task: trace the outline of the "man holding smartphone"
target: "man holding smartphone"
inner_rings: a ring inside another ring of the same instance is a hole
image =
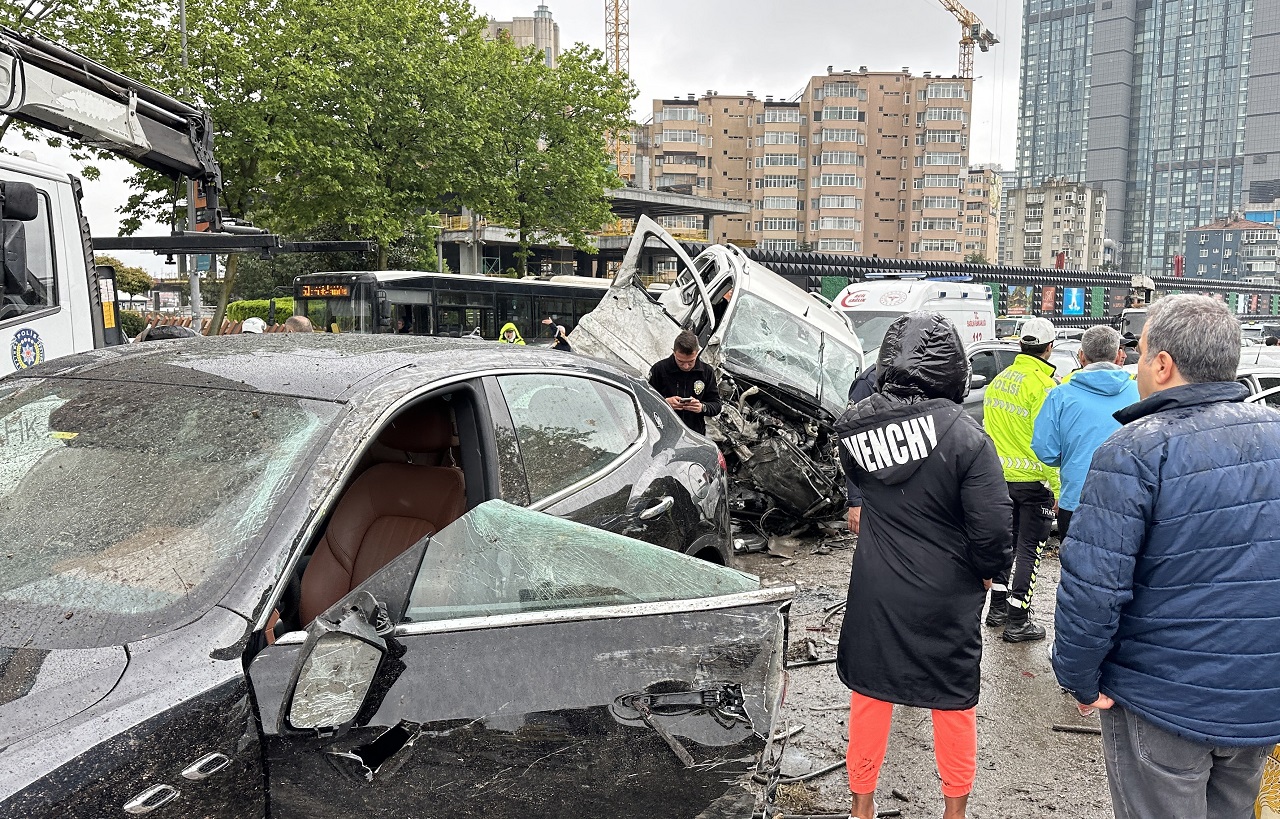
[[[666,401],[690,430],[706,435],[705,418],[720,414],[721,402],[713,369],[699,360],[699,341],[691,331],[685,330],[676,337],[671,356],[656,363],[651,368],[648,379],[649,383]]]

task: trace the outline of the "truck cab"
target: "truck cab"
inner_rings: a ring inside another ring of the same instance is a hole
[[[58,357],[122,341],[116,322],[114,283],[110,278],[99,279],[87,243],[88,233],[80,210],[80,182],[51,166],[21,158],[0,156],[0,187],[3,191],[3,268],[0,287],[0,376]]]

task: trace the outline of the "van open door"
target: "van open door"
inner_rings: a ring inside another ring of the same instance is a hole
[[[581,319],[569,338],[575,352],[624,363],[642,373],[647,373],[652,364],[670,355],[675,338],[682,329],[693,329],[713,314],[710,296],[692,260],[675,239],[652,219],[642,215],[614,282],[598,307]],[[646,291],[640,277],[645,246],[651,237],[661,243],[677,260],[679,268],[675,284],[657,296]]]

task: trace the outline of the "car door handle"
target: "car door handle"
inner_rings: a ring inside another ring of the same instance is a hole
[[[137,815],[148,813],[166,804],[176,798],[181,793],[178,789],[166,784],[160,784],[147,789],[124,804],[123,808],[126,813]]]
[[[641,511],[638,516],[640,520],[651,520],[665,513],[673,507],[674,503],[674,498],[670,496],[662,496],[657,503]]]

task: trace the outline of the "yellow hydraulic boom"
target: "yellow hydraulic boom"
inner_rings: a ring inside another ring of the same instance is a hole
[[[961,78],[973,78],[974,52],[975,45],[984,52],[999,42],[998,38],[987,28],[977,16],[955,0],[940,0],[941,4],[956,17],[961,24],[962,34],[960,41],[960,53],[959,74]]]

